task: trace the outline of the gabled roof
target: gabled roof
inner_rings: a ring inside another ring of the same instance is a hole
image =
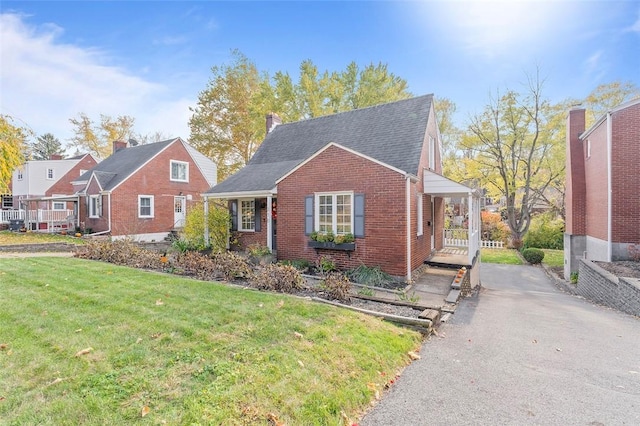
[[[191,147],[179,138],[175,138],[163,141],[121,149],[113,154],[79,177],[75,182],[77,183],[89,181],[92,176],[97,180],[103,191],[109,191],[114,189],[159,154],[170,145],[174,143],[182,143],[194,161],[194,162],[210,184],[215,184],[215,180],[216,168],[214,163]]]
[[[271,191],[276,187],[276,181],[327,145],[332,142],[409,174],[417,176],[421,151],[424,143],[433,94],[409,99],[302,121],[278,125],[270,132],[247,165],[235,174],[209,190],[207,194],[229,194],[239,192]]]

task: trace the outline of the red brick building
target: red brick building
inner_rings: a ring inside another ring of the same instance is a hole
[[[450,196],[450,188],[470,196],[472,190],[441,176],[440,140],[431,94],[410,99],[282,125],[276,115],[267,115],[267,136],[249,163],[241,170],[205,193],[204,197],[228,200],[232,219],[232,229],[242,248],[257,243],[268,247],[275,252],[279,260],[305,259],[313,263],[323,256],[329,256],[343,269],[356,267],[362,264],[381,267],[386,273],[410,279],[413,271],[443,245],[444,205],[443,197]],[[343,236],[353,235],[356,241],[347,243],[316,242],[309,238],[315,233]]]
[[[569,277],[571,273],[578,270],[578,259],[585,257],[590,260],[611,261],[629,259],[635,249],[640,243],[640,179],[638,175],[640,160],[640,98],[620,105],[608,112],[585,132],[585,109],[574,109],[569,112],[567,123],[567,163],[565,203],[566,207],[565,258],[565,276]]]
[[[215,164],[181,139],[177,138],[139,146],[128,147],[126,142],[114,142],[114,153],[74,181],[76,193],[80,196],[79,207],[80,222],[82,227],[93,234],[105,234],[117,238],[130,237],[140,241],[162,240],[172,230],[181,228],[185,222],[186,212],[191,204],[201,199],[201,194],[216,183],[217,170]]]

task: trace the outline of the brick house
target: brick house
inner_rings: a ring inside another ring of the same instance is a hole
[[[114,149],[113,154],[73,182],[75,191],[80,197],[79,208],[81,225],[93,234],[107,234],[115,238],[131,237],[139,241],[163,240],[171,230],[182,228],[189,206],[202,199],[200,194],[216,183],[217,168],[213,162],[179,138],[127,148],[127,142],[117,141],[113,143]]]
[[[267,135],[258,150],[245,167],[204,194],[205,199],[228,199],[232,221],[232,228],[241,248],[254,244],[265,245],[275,252],[278,259],[305,259],[314,263],[320,256],[329,256],[343,269],[356,267],[361,264],[381,267],[386,273],[410,279],[414,271],[443,245],[444,197],[461,194],[470,194],[472,190],[441,176],[440,140],[431,95],[281,125],[279,118],[272,114],[267,116]],[[329,231],[336,235],[354,234],[355,244],[325,244],[309,241],[312,233]]]
[[[608,112],[585,132],[585,110],[577,108],[569,112],[567,122],[566,191],[565,195],[566,215],[566,229],[564,239],[565,267],[565,277],[578,270],[579,258],[606,262],[629,259],[634,247],[640,244],[640,183],[637,172],[640,161],[640,98],[620,105]]]
[[[54,154],[47,160],[30,160],[14,170],[12,177],[12,194],[3,197],[2,204],[3,210],[0,215],[0,224],[6,224],[8,219],[19,219],[27,229],[49,232],[73,227],[76,221],[77,207],[77,196],[69,197],[73,189],[71,182],[96,165],[97,161],[90,153],[67,158]]]

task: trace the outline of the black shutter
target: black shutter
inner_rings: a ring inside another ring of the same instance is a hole
[[[254,229],[257,233],[261,231],[261,204],[260,206],[261,200],[259,199],[255,199],[254,202],[254,223],[255,221]]]
[[[238,213],[237,215],[238,201],[236,200],[231,200],[229,203],[229,211],[231,222],[231,231],[237,231],[238,229]]]
[[[354,237],[364,237],[364,219],[365,213],[364,194],[354,194]]]
[[[305,235],[311,234],[314,230],[314,196],[310,195],[305,197]]]

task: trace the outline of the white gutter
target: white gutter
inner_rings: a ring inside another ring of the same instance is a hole
[[[612,133],[611,112],[608,112],[606,116],[607,126],[607,241],[607,261],[612,262]]]
[[[411,208],[410,210],[411,202],[411,194],[410,179],[410,175],[406,175],[405,180],[406,178],[406,229],[407,235],[406,240],[407,278],[407,282],[411,282],[411,213]]]

